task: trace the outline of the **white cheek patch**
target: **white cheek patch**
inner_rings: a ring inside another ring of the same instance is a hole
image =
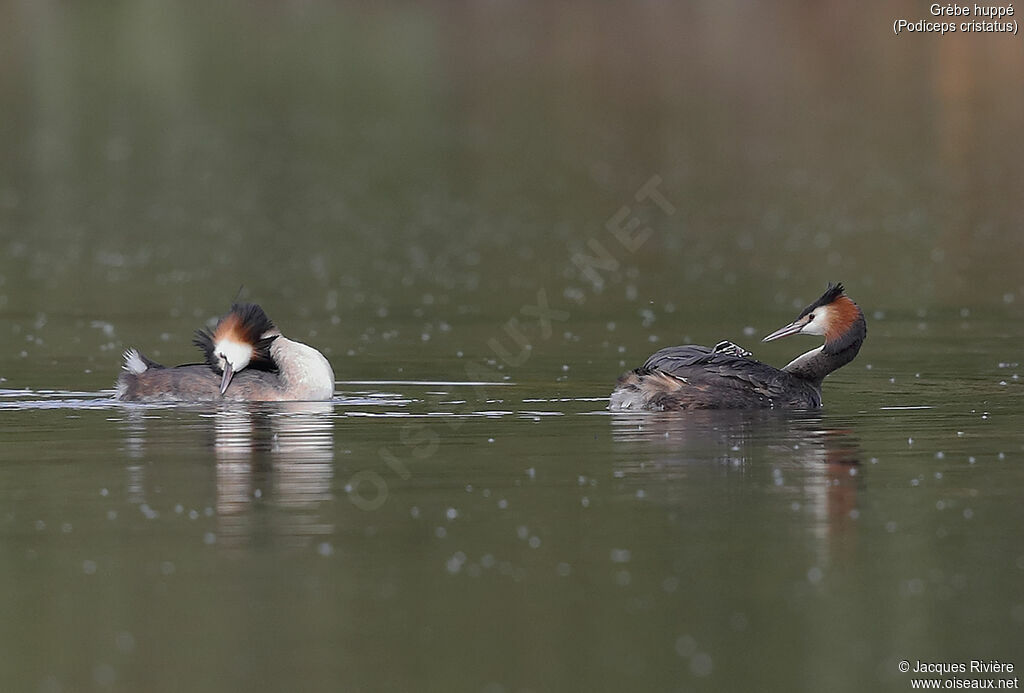
[[[248,366],[252,353],[252,346],[226,339],[215,344],[214,353],[220,362],[225,360],[231,364],[232,369],[236,372],[240,371]]]
[[[813,310],[814,319],[807,323],[800,332],[804,334],[819,335],[825,335],[827,327],[830,321],[829,313],[829,309],[826,305]]]

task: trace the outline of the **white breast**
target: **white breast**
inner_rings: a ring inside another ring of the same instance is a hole
[[[332,399],[334,391],[334,372],[328,360],[317,350],[307,345],[293,341],[281,336],[274,340],[271,346],[271,354],[278,366],[285,396],[291,400],[320,401]]]

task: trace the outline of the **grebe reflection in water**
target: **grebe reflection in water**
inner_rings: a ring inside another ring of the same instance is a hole
[[[259,305],[244,303],[234,304],[213,330],[197,330],[194,342],[205,354],[205,363],[166,367],[151,360],[135,349],[125,351],[123,369],[117,381],[117,399],[124,401],[151,402],[247,401],[319,401],[331,399],[334,389],[334,373],[328,360],[316,348],[285,338]]]

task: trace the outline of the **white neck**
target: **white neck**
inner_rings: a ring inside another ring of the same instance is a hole
[[[786,365],[782,370],[789,372],[797,372],[802,370],[823,351],[824,345],[823,345],[799,356]]]
[[[278,366],[279,374],[284,389],[290,399],[312,401],[330,400],[333,395],[334,389],[334,372],[328,360],[317,350],[307,345],[280,336],[275,339],[270,348],[271,355]]]

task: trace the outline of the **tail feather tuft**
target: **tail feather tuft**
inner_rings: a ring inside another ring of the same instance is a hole
[[[149,365],[138,350],[132,348],[125,351],[123,355],[124,359],[123,370],[136,375],[140,375],[149,369]]]

